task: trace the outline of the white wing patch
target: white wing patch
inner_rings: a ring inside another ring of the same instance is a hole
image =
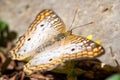
[[[17,45],[16,43],[16,47],[11,50],[10,52],[12,59],[22,60],[26,58],[30,57],[36,54],[35,51],[38,47],[41,47],[49,41],[51,41],[52,38],[53,40],[56,35],[65,31],[65,26],[61,19],[52,11],[50,10],[45,10],[38,15],[33,23],[28,30],[28,32],[19,39]]]
[[[27,54],[32,50],[34,50],[38,47],[42,45],[46,42],[52,38],[57,34],[60,33],[53,28],[49,28],[51,27],[51,24],[46,21],[42,21],[41,23],[36,26],[36,30],[35,31],[31,37],[27,39],[26,40],[23,46],[19,49],[18,54],[22,55],[26,55]],[[40,26],[43,25],[42,27]]]

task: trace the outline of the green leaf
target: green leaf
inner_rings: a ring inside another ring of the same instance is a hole
[[[3,21],[0,21],[0,32],[4,31],[7,27],[7,23]]]
[[[106,80],[120,80],[120,74],[117,74],[113,75],[107,78]]]

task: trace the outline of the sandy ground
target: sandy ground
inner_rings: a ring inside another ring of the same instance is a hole
[[[73,34],[85,36],[92,34],[93,36],[93,40],[99,40],[105,49],[106,50],[105,54],[99,57],[100,60],[105,63],[108,64],[115,66],[116,65],[110,53],[110,51],[109,47],[112,47],[113,51],[115,55],[115,59],[117,59],[120,64],[120,61],[120,20],[120,0],[0,0],[0,18],[5,21],[9,24],[11,30],[13,30],[17,31],[19,36],[20,36],[25,33],[30,24],[32,23],[35,18],[35,17],[41,10],[46,9],[51,9],[55,11],[61,18],[65,23],[69,31],[69,26],[71,25],[73,18],[75,14],[75,10],[78,9],[77,17],[74,23],[73,28],[90,22],[95,22],[92,24],[77,28],[78,29],[73,30]]]

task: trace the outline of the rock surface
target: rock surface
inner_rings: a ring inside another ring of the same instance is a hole
[[[33,0],[0,0],[0,18],[5,21],[9,24],[11,30],[14,30],[18,32],[19,36],[20,36],[26,32],[29,26],[35,18],[35,17],[41,10],[46,9],[51,9],[53,10],[62,18],[66,25],[69,31],[69,27],[72,23],[73,18],[75,14],[75,10],[78,9],[78,11],[76,19],[74,23],[73,28],[90,22],[92,22],[94,23],[89,25],[83,26],[73,30],[73,33],[77,35],[88,36],[86,35],[92,34],[93,36],[93,40],[99,40],[105,49],[106,50],[105,54],[99,57],[100,60],[105,63],[114,66],[116,66],[116,64],[114,61],[112,56],[111,55],[110,48],[108,47],[112,47],[115,58],[120,64],[120,8],[120,0]]]

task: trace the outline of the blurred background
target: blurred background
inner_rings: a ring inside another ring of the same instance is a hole
[[[77,35],[86,36],[91,34],[92,36],[93,34],[93,39],[94,41],[98,40],[102,43],[101,44],[105,49],[105,54],[99,57],[100,61],[111,66],[118,66],[116,65],[120,64],[120,8],[120,0],[0,0],[0,21],[4,23],[1,24],[7,26],[10,26],[5,28],[9,28],[8,31],[10,35],[7,36],[15,36],[11,39],[7,38],[9,42],[10,41],[12,41],[14,43],[17,39],[19,37],[25,33],[30,25],[34,20],[37,14],[44,9],[51,9],[56,12],[66,25],[68,31],[72,23],[73,18],[75,14],[76,9],[78,9],[77,16],[73,24],[72,28],[77,27],[81,25],[86,24],[90,22],[94,22],[93,23],[85,26],[83,26],[73,30],[73,34]],[[2,41],[0,45],[1,46],[2,45]],[[0,38],[2,38],[1,35]],[[112,53],[111,51],[112,48]],[[117,60],[117,64],[116,62]]]

